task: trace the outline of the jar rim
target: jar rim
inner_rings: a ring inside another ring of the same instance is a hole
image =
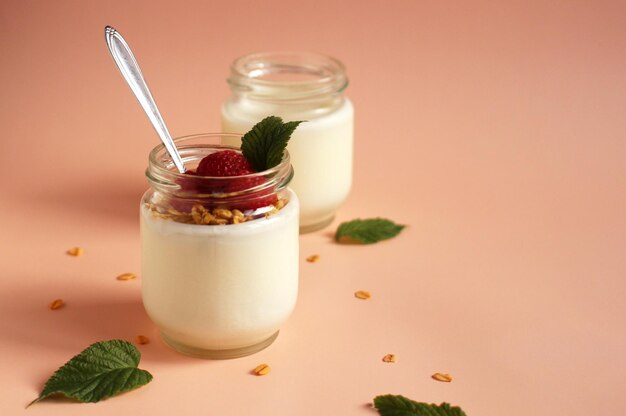
[[[328,55],[315,52],[276,51],[274,52],[256,52],[238,57],[232,63],[230,68],[231,74],[227,81],[233,90],[253,97],[268,98],[279,101],[286,100],[303,100],[322,95],[337,94],[341,93],[348,87],[348,79],[346,75],[345,65],[338,59]],[[305,79],[288,80],[266,79],[266,75],[287,74],[309,77]]]
[[[173,139],[184,163],[186,159],[184,156],[185,150],[203,148],[207,149],[230,150],[241,151],[238,147],[219,144],[212,144],[208,143],[198,144],[184,144],[195,140],[205,138],[215,138],[230,137],[232,138],[243,137],[243,134],[231,133],[201,133],[197,134],[189,135],[178,137]],[[160,143],[153,148],[149,154],[149,167],[155,169],[158,176],[166,175],[175,180],[192,176],[186,173],[181,173],[174,169],[174,163],[166,150],[164,145]],[[279,164],[269,169],[244,175],[221,177],[192,175],[197,178],[220,180],[227,178],[231,180],[242,178],[247,178],[264,177],[275,174],[279,171],[286,165],[290,165],[290,157],[289,153],[285,148],[283,158]]]

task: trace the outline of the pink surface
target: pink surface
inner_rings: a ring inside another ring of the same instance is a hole
[[[296,2],[4,1],[0,6],[0,68],[2,145],[0,159],[3,195],[0,201],[1,267],[0,415],[222,414],[233,415],[374,415],[368,404],[377,394],[394,393],[429,402],[447,401],[462,406],[469,416],[626,414],[626,98],[626,6],[625,2],[531,1],[495,2],[337,1]],[[228,361],[205,361],[181,356],[164,346],[141,306],[140,281],[119,282],[114,277],[128,271],[140,273],[137,202],[147,185],[143,176],[148,152],[158,140],[104,47],[103,28],[109,23],[121,31],[132,46],[174,136],[219,130],[219,105],[228,93],[225,81],[231,59],[256,50],[311,50],[331,54],[345,61],[351,81],[348,93],[356,107],[355,181],[352,194],[332,226],[301,238],[301,289],[297,309],[273,346],[251,357]],[[139,347],[143,354],[141,366],[154,374],[154,381],[142,389],[96,404],[83,405],[60,401],[43,402],[25,410],[52,371],[92,342],[114,338],[133,340],[140,333],[153,341]],[[367,247],[334,245],[331,233],[342,220],[382,215],[409,225],[397,239]],[[265,377],[251,376],[250,370],[264,361],[274,369]],[[438,383],[429,377],[436,371],[452,373],[453,383]],[[63,298],[68,306],[54,313],[46,307],[54,298]],[[354,299],[353,291],[367,289],[374,295],[368,302]],[[63,254],[77,244],[86,254],[76,259]],[[387,365],[380,360],[387,352],[396,354],[399,362]],[[304,258],[319,253],[320,261],[311,265]]]

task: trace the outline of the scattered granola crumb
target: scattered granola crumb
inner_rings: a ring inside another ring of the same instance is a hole
[[[264,363],[263,363],[254,368],[253,373],[258,376],[262,376],[267,374],[269,373],[271,369],[269,365]]]
[[[84,250],[80,247],[73,247],[66,251],[66,254],[76,257],[80,256],[84,254]]]
[[[396,358],[395,354],[386,354],[382,359],[383,362],[390,363],[394,363],[396,362]]]
[[[370,292],[364,290],[360,290],[356,292],[355,291],[354,296],[359,299],[366,300],[371,298],[371,296]]]
[[[136,338],[136,343],[142,345],[147,344],[150,342],[149,338],[143,335],[138,335]]]
[[[126,281],[136,279],[137,276],[133,273],[124,273],[117,276],[116,279],[122,281]]]
[[[306,258],[306,261],[311,263],[315,263],[315,262],[319,261],[320,257],[319,255],[315,254]]]
[[[450,382],[452,381],[452,377],[450,374],[444,373],[435,373],[431,376],[434,380],[442,382]]]
[[[61,299],[56,299],[49,304],[49,309],[52,310],[57,310],[65,306],[65,304],[63,300]]]
[[[226,220],[232,219],[233,217],[233,212],[227,209],[221,208],[215,208],[217,209],[213,209],[212,214],[217,217]]]

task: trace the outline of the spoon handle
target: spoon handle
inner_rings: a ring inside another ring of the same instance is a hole
[[[177,169],[180,173],[184,173],[185,169],[184,164],[176,148],[172,138],[158,109],[155,102],[145,81],[140,68],[130,48],[122,36],[117,30],[110,26],[105,26],[105,39],[109,50],[116,64],[145,112],[171,157]]]

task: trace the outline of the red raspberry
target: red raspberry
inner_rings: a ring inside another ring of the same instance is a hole
[[[202,159],[196,170],[196,174],[200,176],[212,176],[216,177],[237,176],[253,173],[254,171],[251,165],[245,157],[241,154],[231,150],[224,150],[210,154]]]
[[[195,174],[197,176],[204,176],[223,177],[249,175],[255,172],[248,160],[240,153],[230,150],[223,150],[211,154],[203,158],[197,168]],[[223,192],[235,192],[245,190],[264,183],[268,180],[263,177],[250,177],[248,178],[239,178],[225,181],[221,180],[213,186],[209,185],[212,191]],[[242,211],[252,210],[270,205],[278,200],[271,189],[266,189],[249,194],[251,200],[241,203],[234,207]],[[204,183],[200,188],[204,188],[208,184]],[[192,174],[192,170],[185,173]]]
[[[250,199],[245,202],[239,203],[236,208],[242,211],[253,210],[271,205],[278,200],[272,188],[268,188],[251,193],[246,196]],[[267,179],[263,177],[251,177],[247,178],[240,178],[232,180],[228,185],[228,192],[234,192],[249,189],[253,187],[261,185],[267,181]]]
[[[180,186],[182,191],[190,192],[197,191],[199,187],[195,178],[187,177],[184,177],[176,179],[176,183]],[[186,170],[185,175],[193,176],[197,176],[196,172],[192,170]]]

